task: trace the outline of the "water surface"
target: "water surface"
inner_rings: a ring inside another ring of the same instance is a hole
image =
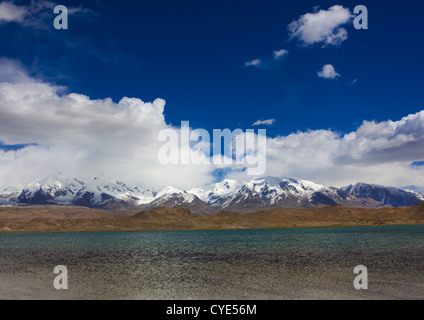
[[[379,227],[312,228],[296,229],[210,231],[44,234],[16,234],[0,235],[0,299],[424,299],[424,226]],[[357,291],[353,286],[353,268],[358,265],[366,265],[369,275],[369,289]],[[69,273],[69,289],[57,291],[53,286],[55,265],[66,265]]]

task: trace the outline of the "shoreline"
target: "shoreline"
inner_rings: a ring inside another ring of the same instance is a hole
[[[391,227],[424,226],[424,222],[423,224],[393,224],[379,225],[339,225],[310,226],[288,227],[262,228],[238,228],[216,229],[174,229],[142,230],[144,229],[136,230],[105,230],[83,231],[42,231],[38,232],[28,231],[12,231],[8,232],[0,231],[0,235],[20,235],[18,234],[27,235],[35,234],[33,235],[46,234],[73,234],[96,233],[125,233],[148,232],[176,232],[199,231],[242,231],[265,230],[276,230],[299,229],[308,229],[331,228],[351,228],[374,227]]]

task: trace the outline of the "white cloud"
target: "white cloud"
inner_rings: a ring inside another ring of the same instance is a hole
[[[0,24],[4,23],[13,22],[19,23],[23,26],[28,26],[40,28],[44,28],[51,25],[52,17],[54,17],[53,10],[57,4],[48,0],[41,0],[39,1],[33,1],[28,5],[19,6],[10,1],[4,1],[0,3]],[[91,10],[81,7],[68,7],[68,14],[71,15],[79,13],[91,13]],[[45,21],[50,19],[49,24]]]
[[[285,49],[280,49],[282,50],[278,50],[274,51],[274,59],[279,59],[285,57],[289,52],[289,51]]]
[[[0,5],[0,23],[13,22],[22,22],[27,14],[27,10],[22,6],[16,6],[14,3],[10,2],[1,2]]]
[[[341,26],[350,22],[352,18],[352,15],[349,9],[339,5],[335,5],[326,10],[320,10],[314,13],[307,13],[296,20],[289,24],[288,28],[290,37],[299,39],[304,46],[312,45],[317,43],[321,43],[325,46],[330,45],[339,45],[348,38],[348,32]]]
[[[389,120],[384,122],[366,121],[355,131],[342,135],[329,130],[314,130],[294,133],[287,136],[280,136],[267,139],[267,171],[266,175],[284,177],[298,177],[326,185],[332,185],[338,187],[357,182],[373,183],[392,186],[423,185],[424,177],[424,166],[410,166],[412,162],[424,159],[424,110],[414,114],[409,115],[398,121]],[[233,172],[230,177],[240,179],[248,179],[243,172]]]
[[[336,72],[334,66],[330,64],[326,64],[328,65],[324,65],[322,70],[317,73],[319,77],[326,79],[335,79],[342,76],[340,74]]]
[[[251,60],[246,62],[245,65],[245,66],[249,67],[251,66],[256,67],[260,67],[262,64],[262,60],[258,58],[257,59]]]
[[[262,70],[269,70],[278,69],[281,65],[281,60],[282,62],[287,55],[288,55],[289,51],[285,49],[282,49],[274,51],[273,50],[272,57],[266,57],[262,59],[261,58],[257,58],[246,62],[245,65],[247,67],[255,67]]]
[[[265,120],[258,120],[253,123],[252,126],[267,125],[271,125],[277,120],[273,119],[269,119]]]
[[[144,102],[140,99],[123,97],[117,104],[109,98],[94,100],[82,94],[72,93],[61,95],[62,88],[30,78],[19,65],[12,61],[3,59],[0,64],[0,139],[7,145],[34,143],[38,145],[29,146],[17,151],[0,151],[0,182],[6,185],[21,185],[41,177],[60,171],[67,175],[86,180],[104,173],[134,184],[159,187],[166,184],[171,184],[177,187],[190,187],[212,181],[211,173],[214,168],[210,166],[187,165],[183,166],[163,166],[158,161],[158,131],[168,127],[163,116],[165,101],[158,98],[152,102]],[[6,79],[12,75],[11,80]]]

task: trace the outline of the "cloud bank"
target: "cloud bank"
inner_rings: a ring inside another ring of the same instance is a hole
[[[101,100],[94,100],[84,95],[75,93],[63,94],[64,88],[39,81],[28,76],[23,68],[13,61],[2,59],[0,63],[0,138],[7,145],[33,143],[38,144],[15,151],[0,151],[0,184],[5,185],[25,184],[33,180],[59,171],[70,176],[74,176],[83,180],[88,180],[95,176],[105,173],[133,184],[152,186],[161,186],[167,184],[183,187],[206,183],[211,181],[210,173],[214,168],[203,166],[163,166],[158,161],[158,131],[168,127],[163,116],[165,101],[159,98],[151,102],[144,102],[140,99],[124,97],[117,103],[108,98]]]
[[[64,88],[32,78],[16,61],[1,59],[0,64],[0,139],[6,145],[35,143],[18,150],[0,150],[0,183],[2,187],[10,185],[21,186],[39,178],[59,171],[85,181],[102,174],[110,175],[134,185],[158,187],[169,185],[181,188],[188,188],[213,182],[214,169],[225,169],[228,178],[250,179],[242,168],[229,165],[161,165],[158,160],[158,148],[164,144],[157,141],[160,130],[167,128],[179,130],[168,125],[164,117],[165,101],[159,98],[149,103],[136,98],[123,97],[118,103],[109,98],[94,100],[83,94],[67,93]],[[365,121],[355,131],[343,134],[328,130],[313,130],[267,139],[267,175],[304,178],[326,185],[341,186],[360,181],[394,186],[423,185],[424,177],[424,166],[412,166],[411,163],[424,160],[424,110],[395,121],[389,120],[381,122]]]
[[[409,115],[398,121],[385,121],[381,122],[369,121],[364,121],[357,130],[346,134],[340,134],[330,130],[312,130],[305,132],[300,132],[274,138],[268,138],[267,153],[267,174],[273,176],[297,177],[311,180],[326,185],[330,185],[339,187],[358,182],[362,182],[394,186],[423,185],[424,177],[424,166],[414,166],[410,164],[419,159],[424,159],[424,110],[414,114]],[[243,173],[234,173],[229,176],[238,179],[246,178]]]

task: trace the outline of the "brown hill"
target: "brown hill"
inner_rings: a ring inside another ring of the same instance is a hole
[[[224,229],[248,229],[271,228],[356,226],[406,225],[419,224],[424,224],[424,202],[411,207],[370,209],[335,206],[317,209],[272,209],[249,213],[243,213],[223,211],[211,214],[200,215],[192,214],[187,208],[156,208],[149,211],[145,210],[137,213],[125,211],[116,211],[92,209],[77,207],[45,206],[12,208],[0,208],[0,233],[23,232],[72,232],[121,231],[179,230]]]
[[[187,218],[193,215],[191,213],[187,208],[173,208],[163,207],[159,207],[148,211],[144,210],[128,218],[128,221],[140,220],[163,219],[174,219]]]

